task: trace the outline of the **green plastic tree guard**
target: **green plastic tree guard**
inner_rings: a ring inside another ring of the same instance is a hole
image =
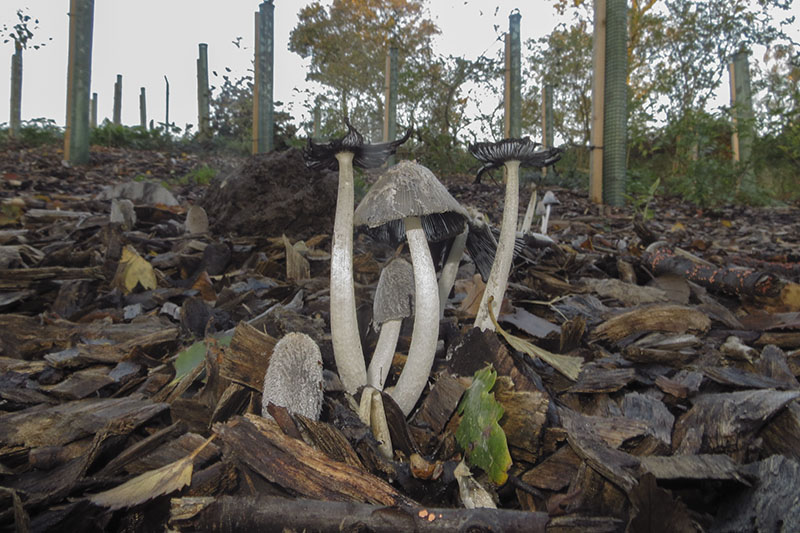
[[[122,99],[122,75],[118,73],[114,87],[113,115],[113,123],[117,125],[121,125],[122,123],[121,119]]]
[[[521,137],[521,57],[520,26],[521,14],[516,10],[509,15],[509,67],[508,94],[509,102],[507,107],[508,113],[508,137],[518,138]]]
[[[749,194],[755,193],[757,188],[756,177],[751,160],[754,137],[754,118],[748,58],[750,52],[743,50],[732,56],[731,73],[731,103],[735,128],[732,141],[733,145],[733,157],[744,169],[739,186],[740,191]]]
[[[605,91],[605,106],[603,169],[603,202],[612,206],[623,206],[626,183],[627,103],[627,4],[626,0],[607,0]]]
[[[207,43],[199,43],[199,56],[197,60],[197,88],[198,110],[198,130],[200,135],[206,138],[210,136],[210,96],[208,74],[208,64]]]
[[[92,95],[90,107],[90,128],[97,128],[98,108],[98,95],[95,91]]]
[[[139,100],[140,114],[140,125],[142,129],[146,129],[147,127],[146,97],[146,91],[144,87],[141,87],[140,90]]]
[[[383,140],[387,142],[396,140],[396,123],[397,103],[398,81],[398,48],[393,46],[389,48],[386,61],[386,81],[385,85],[386,99],[384,122]],[[393,155],[387,159],[387,166],[391,166],[395,164],[395,156]]]
[[[89,135],[91,68],[94,0],[71,0],[69,16],[69,43],[68,66],[67,110],[64,154],[67,161],[74,164],[81,164],[89,161]]]
[[[261,3],[255,17],[256,25],[256,30],[254,96],[253,103],[254,107],[253,124],[253,153],[265,153],[274,149],[273,101],[274,59],[274,6],[272,0],[267,0]]]
[[[18,135],[21,123],[22,76],[23,70],[22,46],[20,42],[15,41],[15,52],[12,57],[11,76],[9,135],[14,138]]]

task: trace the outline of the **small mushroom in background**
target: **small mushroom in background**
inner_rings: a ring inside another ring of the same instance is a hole
[[[519,195],[519,169],[521,165],[540,168],[551,165],[560,159],[562,151],[558,148],[536,150],[538,145],[527,137],[519,139],[511,138],[494,143],[483,142],[470,145],[468,150],[485,165],[478,171],[478,177],[488,170],[505,166],[507,177],[501,231],[495,258],[480,305],[474,325],[482,330],[494,329],[489,312],[489,301],[494,302],[492,311],[497,317],[506,288],[514,251],[518,215]]]
[[[374,297],[373,308],[373,322],[376,328],[380,327],[380,334],[369,366],[367,370],[367,384],[379,390],[383,390],[392,362],[403,319],[412,315],[412,304],[414,296],[414,276],[412,267],[405,259],[397,258],[392,260],[382,269]]]
[[[542,200],[542,204],[544,207],[545,212],[542,218],[541,229],[541,233],[546,236],[547,233],[548,225],[551,212],[552,206],[560,203],[552,191],[547,191],[547,192]]]
[[[206,211],[200,205],[191,205],[187,211],[184,227],[187,234],[201,234],[209,232],[209,220]]]
[[[404,231],[412,260],[415,289],[415,307],[413,331],[406,364],[394,389],[391,394],[405,415],[410,413],[420,396],[427,382],[434,358],[439,330],[439,293],[436,275],[426,236],[431,236],[433,240],[443,240],[454,237],[464,231],[468,216],[466,211],[450,194],[429,169],[415,162],[403,161],[388,170],[370,189],[360,203],[354,214],[354,221],[357,226],[368,226],[373,236],[382,236],[387,241],[398,240]]]
[[[289,412],[299,414],[311,419],[318,420],[320,415],[323,397],[323,366],[321,353],[315,341],[304,333],[289,333],[275,344],[264,379],[262,402],[262,416],[269,418],[267,408],[270,403],[287,408]]]
[[[366,383],[366,370],[357,321],[353,274],[353,225],[354,191],[353,168],[375,168],[383,164],[410,136],[410,128],[402,138],[395,141],[375,144],[365,144],[362,135],[346,120],[348,132],[343,138],[317,144],[309,138],[303,154],[307,167],[317,170],[339,170],[339,181],[331,253],[330,304],[331,333],[335,362],[342,382],[349,393],[354,394],[358,388]]]

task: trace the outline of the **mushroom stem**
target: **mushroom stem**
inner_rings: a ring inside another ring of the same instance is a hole
[[[541,234],[546,235],[547,233],[547,229],[549,221],[550,211],[551,213],[551,206],[546,204],[545,209],[545,213],[542,219],[541,230]]]
[[[427,382],[433,362],[438,338],[439,322],[438,315],[439,311],[438,290],[435,271],[424,231],[419,217],[405,217],[404,221],[407,239],[414,272],[415,288],[415,314],[412,338],[406,363],[395,387],[391,394],[405,415],[409,415],[421,394]]]
[[[531,195],[522,224],[520,230],[523,235],[527,234],[530,230],[532,223],[533,217],[535,213],[535,209],[538,195],[538,190],[535,183],[532,185],[533,189]]]
[[[465,249],[469,229],[465,227],[464,231],[455,237],[451,248],[439,278],[439,314],[440,320],[444,315],[444,311],[447,299],[454,284],[460,261]]]
[[[482,330],[495,329],[489,315],[489,305],[492,305],[492,311],[497,317],[506,288],[513,257],[519,201],[518,190],[518,181],[520,160],[510,160],[505,162],[507,174],[502,225],[495,258],[478,311],[474,325]]]
[[[381,325],[380,333],[371,362],[367,370],[367,384],[379,390],[383,390],[391,365],[394,355],[402,324],[402,319],[388,320]]]
[[[344,151],[336,155],[339,165],[339,178],[331,257],[330,298],[330,315],[331,333],[334,355],[339,375],[346,390],[352,394],[362,385],[366,383],[366,371],[357,320],[353,275],[353,215],[354,209],[353,152]]]

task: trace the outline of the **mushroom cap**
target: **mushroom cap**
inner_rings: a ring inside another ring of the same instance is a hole
[[[560,204],[560,202],[552,191],[547,191],[541,203],[545,206],[549,205]]]
[[[365,144],[363,136],[354,128],[347,118],[345,121],[348,131],[342,138],[320,143],[314,143],[310,137],[307,145],[302,152],[307,167],[316,170],[338,170],[338,161],[335,154],[348,151],[354,153],[353,166],[360,168],[375,168],[380,166],[410,137],[411,129],[407,130],[403,137],[394,141],[371,144]]]
[[[375,324],[382,324],[390,320],[398,320],[411,316],[415,290],[413,268],[404,258],[397,258],[392,260],[382,269],[374,297],[373,308],[373,320]]]
[[[407,217],[420,217],[427,237],[429,241],[441,241],[455,236],[463,231],[468,216],[467,212],[447,190],[429,169],[415,162],[402,161],[388,170],[369,190],[357,207],[354,214],[354,226],[367,226],[374,238],[393,243],[402,242],[405,233],[403,219]]]
[[[507,138],[497,142],[480,142],[469,145],[468,149],[473,156],[484,164],[478,172],[478,178],[485,172],[502,166],[505,162],[515,160],[520,161],[520,166],[542,168],[556,163],[561,157],[563,150],[558,148],[539,149],[540,144],[532,141],[527,137],[521,138]]]

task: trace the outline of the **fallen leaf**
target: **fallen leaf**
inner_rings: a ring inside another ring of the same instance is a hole
[[[151,290],[157,288],[157,282],[154,270],[150,263],[139,255],[134,248],[128,245],[123,249],[122,254],[112,285],[121,289],[127,294],[133,291],[138,284],[145,290]]]
[[[554,354],[527,341],[504,331],[497,322],[491,309],[491,298],[489,304],[489,314],[497,332],[501,334],[510,345],[515,349],[523,352],[532,357],[538,357],[566,377],[574,381],[576,381],[581,371],[583,363],[583,359],[579,357],[560,354]]]
[[[182,488],[190,483],[193,470],[193,460],[217,435],[213,435],[189,455],[179,460],[152,471],[146,472],[112,489],[89,496],[89,500],[96,505],[107,507],[111,510],[135,506],[162,495],[168,494]]]

